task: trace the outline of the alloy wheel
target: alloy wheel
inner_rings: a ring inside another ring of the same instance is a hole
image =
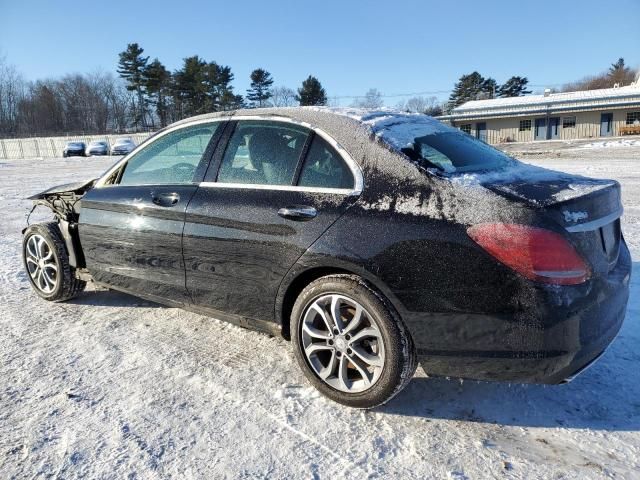
[[[367,390],[373,386],[380,377],[384,366],[385,356],[384,342],[379,328],[374,318],[361,304],[346,296],[337,294],[329,294],[317,298],[306,307],[301,327],[301,342],[306,359],[317,376],[330,386],[342,392],[355,393]]]
[[[41,235],[34,234],[26,241],[25,256],[27,268],[35,286],[44,293],[49,294],[55,290],[58,280],[58,265],[52,248]]]

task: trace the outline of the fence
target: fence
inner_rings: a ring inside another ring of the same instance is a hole
[[[111,145],[119,138],[130,138],[137,144],[143,141],[153,133],[143,133],[112,135],[83,135],[75,136],[8,139],[0,140],[0,159],[52,158],[61,157],[65,144],[70,141],[79,141],[83,142],[87,145],[93,141],[106,141]]]

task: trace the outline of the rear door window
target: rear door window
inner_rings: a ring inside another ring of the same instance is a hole
[[[354,185],[353,175],[341,156],[329,145],[327,141],[318,135],[315,135],[313,139],[309,150],[302,168],[298,185],[308,187],[351,189]]]
[[[228,143],[217,178],[217,182],[226,183],[275,185],[292,185],[297,165],[304,146],[310,133],[306,128],[280,122],[250,121],[240,121]]]

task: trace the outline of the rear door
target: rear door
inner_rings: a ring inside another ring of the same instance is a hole
[[[206,178],[187,207],[183,243],[188,289],[195,304],[200,307],[234,315],[238,318],[274,321],[275,296],[285,274],[310,245],[355,202],[362,184],[361,174],[351,159],[338,153],[327,138],[305,127],[290,122],[245,119],[233,123],[233,131],[226,140],[226,149],[218,149]]]
[[[107,181],[100,183],[82,198],[79,223],[79,234],[89,271],[96,281],[133,293],[181,303],[187,302],[181,244],[185,210],[205,172],[215,143],[219,137],[220,122],[210,122],[170,130],[153,140],[107,175]]]

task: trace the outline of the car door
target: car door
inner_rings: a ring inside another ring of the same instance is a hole
[[[186,208],[204,175],[216,142],[222,129],[220,122],[209,122],[172,129],[160,135],[108,173],[81,200],[79,234],[88,269],[96,281],[124,291],[178,303],[186,303],[184,265],[182,255],[182,233]]]
[[[217,151],[209,172],[187,208],[183,244],[188,289],[196,306],[233,315],[236,320],[253,322],[254,327],[260,328],[260,321],[273,321],[276,292],[285,274],[310,245],[354,203],[361,189],[362,179],[360,171],[350,158],[341,156],[324,136],[300,125],[283,121],[251,120],[234,121],[224,148]]]

